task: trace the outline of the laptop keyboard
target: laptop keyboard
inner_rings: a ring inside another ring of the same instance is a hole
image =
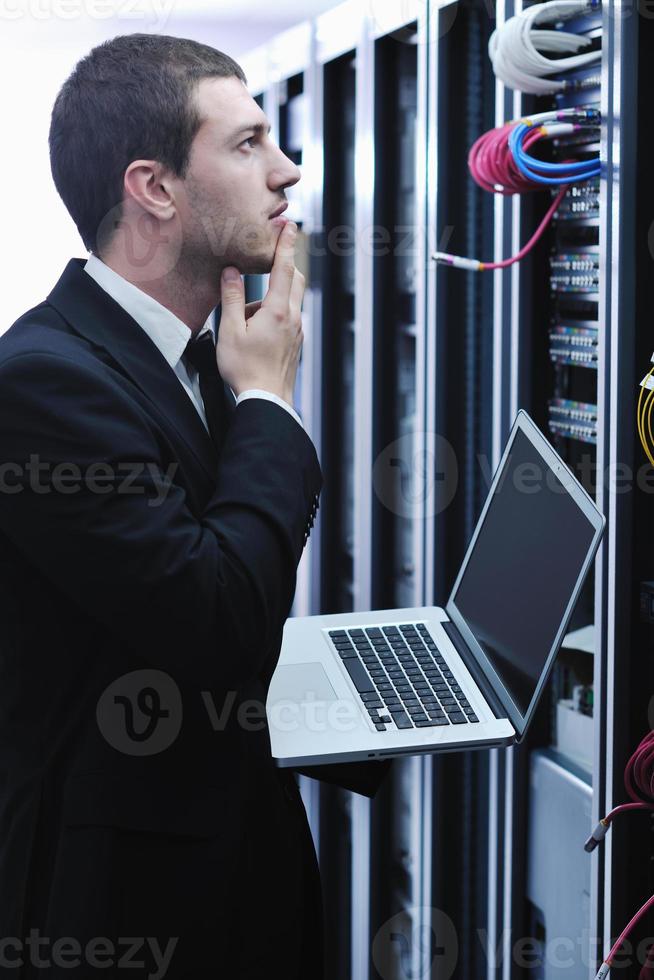
[[[329,635],[377,730],[385,732],[390,724],[402,729],[475,723],[479,720],[424,623],[329,630]]]

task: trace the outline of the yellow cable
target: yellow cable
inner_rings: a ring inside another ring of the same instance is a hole
[[[648,395],[641,414],[641,407],[644,393],[647,388],[647,383],[654,373],[654,364],[646,376],[643,383],[640,388],[637,410],[637,422],[639,437],[643,448],[651,464],[654,466],[654,459],[646,440],[644,424],[647,407],[654,393],[654,387],[648,391]],[[651,436],[651,428],[650,430],[650,438]]]
[[[647,395],[644,401],[640,417],[640,427],[639,434],[642,447],[651,465],[654,465],[652,454],[647,438],[647,434],[645,429],[648,412],[654,391],[654,388],[648,390]],[[651,434],[651,425],[650,432]]]
[[[654,466],[654,455],[653,457],[651,446],[654,441],[652,438],[651,419],[651,410],[654,403],[654,386],[648,392],[647,396],[643,404],[640,419],[641,443],[651,465]],[[645,429],[646,414],[647,416],[647,424],[649,435],[649,443]],[[654,372],[654,369],[647,375],[648,379]]]
[[[644,408],[647,410],[647,426],[649,437],[649,442],[647,448],[647,455],[652,466],[654,466],[654,460],[650,446],[654,445],[654,438],[652,434],[651,419],[652,408],[654,405],[654,386],[650,391]]]
[[[654,364],[640,385],[639,396],[637,406],[637,424],[639,437],[642,445],[642,429],[641,406],[644,393],[647,389],[647,382],[654,370]]]
[[[641,442],[651,465],[654,465],[651,447],[652,441],[651,416],[651,409],[654,402],[654,388],[648,390],[647,396],[644,402],[641,414]],[[647,432],[645,427],[647,420]],[[648,439],[648,432],[649,434],[649,442]]]

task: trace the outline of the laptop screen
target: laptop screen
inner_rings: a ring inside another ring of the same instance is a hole
[[[513,443],[462,573],[451,599],[520,713],[526,715],[589,554],[597,529],[523,430],[518,427]]]

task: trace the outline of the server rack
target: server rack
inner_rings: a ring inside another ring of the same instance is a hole
[[[323,542],[323,567],[331,571],[321,577],[321,608],[350,612],[354,607],[354,359],[356,282],[355,277],[354,244],[343,243],[339,231],[354,228],[355,208],[356,56],[353,50],[332,60],[324,66],[324,92],[325,176],[322,280],[330,285],[323,297],[324,336],[322,380],[329,406],[323,422],[323,466],[338,474],[338,481],[326,481],[321,504],[323,525],[335,529]]]
[[[632,547],[633,510],[638,494],[616,492],[613,475],[634,464],[634,326],[636,195],[634,159],[639,138],[635,109],[645,87],[642,53],[652,38],[649,21],[633,17],[621,3],[604,3],[600,14],[574,26],[603,44],[599,71],[587,72],[577,100],[601,108],[602,126],[598,146],[603,170],[597,184],[588,186],[577,210],[572,197],[559,211],[548,243],[520,266],[496,274],[495,328],[496,350],[494,438],[496,458],[517,407],[527,407],[552,439],[608,518],[607,531],[595,564],[595,573],[578,605],[575,625],[594,624],[594,651],[583,669],[590,672],[594,692],[593,747],[591,771],[593,824],[624,795],[620,770],[648,726],[642,698],[633,691],[634,678],[647,689],[652,669],[641,661],[635,666],[626,652],[631,645],[637,584]],[[549,860],[545,855],[526,857],[529,765],[535,749],[549,742],[548,704],[544,705],[524,747],[492,754],[491,793],[498,804],[491,832],[491,863],[489,913],[491,945],[505,938],[500,973],[507,978],[521,975],[511,956],[509,927],[527,935],[533,910],[525,900],[525,880],[534,873],[533,862]],[[651,840],[636,832],[631,849],[617,833],[609,845],[590,856],[590,893],[582,962],[575,969],[593,977],[604,952],[645,895],[632,887],[638,879],[642,886]],[[538,204],[516,199],[497,202],[497,257],[515,252],[538,217]],[[498,82],[496,95],[497,123],[546,106],[505,90]],[[554,424],[553,399],[569,397],[584,403],[576,426]],[[590,359],[561,349],[560,325],[572,326]],[[642,861],[638,875],[628,885],[624,871],[630,851],[632,868],[636,849]],[[575,766],[562,756],[554,765],[563,786]],[[497,10],[500,21],[521,9],[508,3]],[[588,423],[586,405],[593,405],[596,433]],[[552,965],[544,963],[543,977],[555,976]],[[552,278],[543,276],[549,253]],[[639,722],[630,707],[638,708]]]
[[[556,396],[596,405],[596,434],[589,444],[550,434],[574,468],[588,444],[598,473],[634,459],[634,390],[650,352],[633,314],[646,311],[652,285],[646,258],[635,256],[633,234],[647,237],[646,212],[636,214],[636,192],[651,202],[652,191],[645,172],[635,179],[636,148],[642,144],[647,43],[651,43],[651,22],[630,15],[625,0],[610,0],[585,28],[603,38],[600,78],[585,91],[600,102],[602,177],[587,195],[569,195],[548,241],[521,266],[483,276],[437,268],[428,258],[436,249],[501,258],[517,251],[547,206],[547,194],[526,200],[490,197],[468,180],[464,155],[478,134],[536,107],[495,81],[485,52],[490,31],[520,9],[519,0],[385,3],[350,0],[254,52],[243,63],[254,93],[261,96],[277,139],[304,169],[296,213],[306,237],[310,276],[305,305],[305,342],[296,402],[320,455],[326,479],[318,518],[300,567],[294,614],[445,602],[517,409],[524,406],[548,432],[548,401]],[[553,687],[523,747],[398,761],[374,802],[309,779],[300,780],[323,875],[330,956],[328,976],[358,980],[456,975],[515,978],[527,974],[512,955],[512,940],[545,928],[534,898],[539,871],[529,776],[538,764],[564,786],[576,772],[574,761],[547,751],[557,695]],[[590,488],[609,521],[593,577],[576,613],[578,627],[595,621],[595,651],[580,660],[590,670],[595,696],[590,774],[594,822],[621,797],[620,766],[642,733],[647,687],[633,700],[638,718],[628,714],[630,684],[652,678],[636,654],[624,656],[633,641],[648,650],[653,638],[634,627],[636,576],[650,578],[649,550],[635,532],[634,510],[643,527],[652,527],[646,501],[635,493],[618,496],[601,479]],[[647,828],[627,837],[618,827],[605,847],[589,857],[588,933],[600,956],[640,896],[624,881],[623,866],[644,889],[648,876],[638,858],[650,845]],[[573,333],[563,332],[572,304],[550,301],[549,248],[558,242],[560,252],[591,252],[596,297],[577,300]],[[371,228],[413,223],[410,256],[383,252],[383,238],[370,239]],[[438,935],[451,926],[458,941],[454,966]],[[589,947],[587,974],[593,976],[597,964]],[[329,232],[345,227],[340,244]]]
[[[595,480],[597,438],[593,420],[597,415],[597,388],[599,361],[593,341],[597,341],[600,285],[597,263],[600,233],[599,180],[590,185],[574,185],[562,202],[546,237],[513,274],[512,310],[509,314],[513,344],[512,397],[529,410],[592,496],[596,496]],[[511,753],[511,765],[505,774],[505,791],[512,801],[506,812],[506,827],[510,829],[512,849],[505,866],[504,914],[510,913],[512,925],[524,936],[537,931],[543,944],[542,976],[547,979],[558,974],[547,952],[557,918],[524,899],[527,882],[539,876],[546,880],[545,852],[528,851],[528,836],[535,820],[520,820],[520,812],[533,811],[532,751],[553,741],[551,719],[556,725],[557,697],[552,683],[537,718],[525,745]],[[600,110],[602,80],[599,65],[584,70],[582,86],[570,95],[539,98],[513,96],[512,112],[524,113],[580,105]],[[520,209],[512,215],[514,236],[524,237],[542,216],[551,200],[548,194],[535,194],[520,201]],[[572,936],[574,919],[570,920],[565,941],[574,942],[579,953],[574,970],[590,969],[590,906],[581,933]],[[573,615],[571,629],[594,623],[594,577],[591,573]],[[566,26],[593,39],[593,44],[599,46],[603,33],[602,14],[595,13]],[[551,766],[552,780],[558,778],[562,794],[569,781],[571,762],[564,760]],[[566,349],[564,337],[589,342],[596,359],[584,361],[577,350]],[[599,141],[574,145],[574,153],[583,156],[600,151]],[[558,854],[552,858],[550,868],[560,859],[560,873],[566,875],[565,848],[561,843]],[[589,210],[577,207],[580,191],[595,192],[588,197]],[[581,654],[589,662],[580,666],[592,676],[593,652]],[[564,651],[559,657],[557,672],[562,670],[567,658]],[[558,149],[565,156],[565,140]]]
[[[356,287],[354,247],[338,246],[332,239],[337,229],[353,229],[355,225],[355,153],[357,69],[356,52],[356,26],[349,38],[350,49],[322,65],[326,151],[330,144],[334,152],[325,152],[323,215],[325,250],[323,270],[324,295],[323,378],[325,402],[329,401],[329,411],[325,413],[323,451],[325,473],[332,472],[331,488],[326,491],[323,527],[333,527],[336,534],[323,536],[324,549],[321,567],[322,608],[348,611],[354,609],[354,486],[355,424],[354,404]],[[322,866],[332,867],[338,877],[324,878],[327,910],[330,925],[329,946],[336,951],[329,970],[336,975],[350,972],[354,946],[351,928],[353,904],[353,807],[348,794],[332,788],[328,793],[323,792],[322,821],[323,854],[337,855],[337,863],[325,859]],[[330,907],[347,914],[347,921],[339,923],[329,913]],[[334,825],[332,814],[343,823]]]

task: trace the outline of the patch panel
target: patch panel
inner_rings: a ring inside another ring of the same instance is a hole
[[[589,403],[560,398],[553,398],[548,401],[548,428],[554,434],[588,443],[595,444],[597,440],[597,406]]]
[[[596,325],[581,326],[577,324],[571,325],[556,323],[549,330],[550,352],[550,358],[554,363],[581,366],[597,370],[597,356],[598,334]]]
[[[550,287],[555,292],[571,292],[596,293],[599,288],[599,251],[587,251],[575,252],[555,252],[550,259]]]
[[[548,428],[564,457],[574,461],[579,450],[574,448],[574,442],[595,446],[597,442],[596,378],[599,364],[598,315],[600,280],[599,254],[600,176],[571,184],[557,207],[552,224],[552,246],[550,254],[548,352],[553,371],[547,408]],[[560,79],[565,82],[565,88],[553,95],[551,105],[558,109],[599,110],[601,102],[601,71],[598,62],[561,73]],[[556,160],[591,158],[599,153],[599,130],[584,129],[572,134],[565,134],[556,141],[554,151]],[[590,14],[566,22],[565,30],[590,37],[594,48],[601,46],[602,12],[598,9]],[[571,441],[571,445],[563,446],[562,440]]]
[[[599,179],[571,186],[561,202],[554,216],[556,221],[596,220],[599,216]]]

